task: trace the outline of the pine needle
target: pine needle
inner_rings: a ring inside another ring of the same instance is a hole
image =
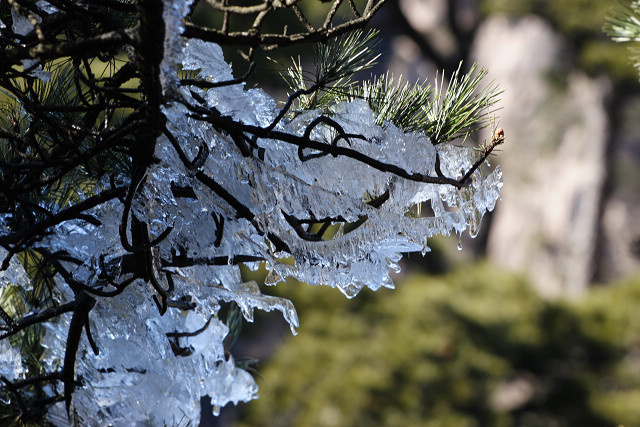
[[[386,122],[390,122],[407,132],[421,130],[428,121],[427,111],[424,107],[432,102],[432,89],[425,79],[422,83],[418,82],[412,85],[407,82],[403,82],[401,76],[395,81],[393,74],[387,74],[363,83],[361,90],[353,97],[361,97],[366,100],[370,107],[377,115],[377,121],[380,126]]]
[[[293,92],[308,91],[308,94],[300,94],[297,99],[294,110],[307,110],[326,107],[347,98],[348,94],[353,91],[354,83],[353,78],[354,74],[372,67],[380,56],[376,49],[377,41],[376,42],[377,31],[371,30],[366,34],[361,31],[355,31],[344,36],[331,40],[325,44],[317,44],[314,48],[314,72],[309,74],[303,70],[300,58],[296,60],[292,58],[293,63],[283,75],[285,81]]]
[[[451,141],[458,138],[466,138],[470,133],[487,126],[493,112],[492,107],[498,102],[500,93],[496,85],[491,84],[481,89],[480,86],[487,74],[487,69],[478,69],[477,63],[473,65],[468,73],[461,75],[461,63],[445,89],[445,78],[436,76],[434,88],[426,80],[412,84],[402,81],[402,75],[396,80],[393,75],[387,74],[363,83],[362,87],[353,91],[349,99],[362,98],[366,100],[372,110],[376,113],[378,124],[383,126],[385,122],[391,122],[406,132],[417,131],[423,132],[430,137],[434,145]]]
[[[499,96],[502,92],[493,82],[480,90],[480,84],[489,72],[484,68],[478,69],[478,65],[474,63],[468,73],[461,75],[462,61],[451,77],[448,87],[444,90],[444,76],[441,77],[439,83],[437,76],[434,91],[434,102],[425,106],[430,123],[424,129],[434,145],[451,141],[460,138],[466,139],[470,133],[487,126],[490,122],[491,115],[496,111],[491,109],[499,100]]]
[[[602,30],[616,42],[640,42],[640,2],[629,0],[619,0],[618,5],[612,8],[607,15],[605,23]],[[640,68],[640,48],[636,46],[630,47],[632,61],[635,68]]]
[[[617,42],[640,41],[640,5],[637,1],[625,0],[620,0],[617,5],[610,10],[606,17],[606,21],[603,29],[613,40]]]

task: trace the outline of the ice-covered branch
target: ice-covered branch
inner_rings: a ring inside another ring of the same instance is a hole
[[[216,407],[256,398],[257,387],[252,377],[236,363],[228,348],[238,334],[240,318],[253,322],[253,310],[280,311],[294,332],[299,322],[291,301],[265,294],[267,287],[243,280],[240,263],[254,269],[262,263],[269,271],[267,283],[273,285],[293,276],[310,284],[333,286],[351,298],[363,288],[393,287],[388,271],[397,269],[402,252],[427,251],[429,237],[477,231],[483,214],[494,207],[501,185],[501,170],[485,168],[487,156],[505,139],[501,131],[480,149],[444,143],[474,130],[497,96],[492,90],[473,95],[481,78],[457,74],[448,91],[434,101],[424,84],[395,92],[388,80],[361,90],[351,76],[374,62],[373,33],[348,33],[365,25],[385,1],[369,0],[361,11],[349,0],[352,16],[337,24],[338,1],[331,2],[322,23],[311,22],[299,2],[259,2],[250,6],[213,1],[223,20],[219,29],[191,24],[194,5],[188,0],[95,1],[90,4],[65,0],[29,2],[15,0],[11,9],[0,8],[0,88],[8,101],[0,105],[0,259],[0,345],[6,356],[0,364],[1,398],[24,408],[40,407],[25,419],[36,421],[45,411],[50,422],[167,424],[199,418],[199,399],[208,394]],[[282,107],[261,89],[243,86],[253,69],[255,51],[310,41],[325,43],[344,33],[335,43],[316,46],[316,71],[307,82],[299,64],[291,70],[292,93]],[[306,28],[299,33],[266,33],[273,15],[287,7]],[[235,78],[219,44],[248,47],[249,70]],[[433,217],[415,219],[406,214],[420,203],[431,203]],[[230,31],[229,20],[250,12],[256,14],[243,30]],[[226,323],[218,317],[225,306],[237,307]],[[391,105],[404,94],[410,94],[401,111]]]

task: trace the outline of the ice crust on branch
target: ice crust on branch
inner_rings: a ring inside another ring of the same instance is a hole
[[[22,363],[22,356],[19,349],[11,345],[9,340],[0,340],[0,376],[13,379],[24,379],[26,371]],[[16,259],[12,259],[7,269],[0,273],[0,298],[7,288],[12,285],[21,287],[28,290],[31,287],[29,279],[22,264]],[[6,251],[0,248],[0,257],[4,258],[6,255]]]
[[[291,301],[262,294],[255,284],[242,283],[237,265],[208,265],[206,260],[243,255],[264,258],[270,271],[269,285],[291,276],[310,284],[336,287],[351,298],[363,288],[393,287],[388,270],[398,270],[402,252],[428,251],[427,240],[432,236],[470,231],[475,236],[483,213],[494,208],[502,182],[499,167],[485,177],[479,170],[465,188],[414,182],[377,170],[354,159],[329,155],[301,162],[297,147],[275,139],[257,139],[258,146],[265,149],[264,158],[243,156],[230,136],[220,132],[208,123],[188,117],[186,107],[177,101],[164,106],[168,129],[189,158],[195,158],[202,144],[206,144],[209,154],[199,170],[212,178],[255,216],[252,221],[238,216],[236,209],[196,178],[195,172],[186,168],[167,136],[158,139],[155,156],[159,161],[150,167],[133,203],[132,213],[149,227],[151,240],[157,237],[169,226],[174,227],[170,235],[153,249],[160,259],[169,260],[181,256],[196,260],[193,266],[164,266],[173,276],[174,295],[189,295],[196,308],[185,313],[171,308],[159,317],[148,287],[131,285],[119,297],[99,299],[90,319],[101,355],[95,356],[83,339],[76,374],[85,385],[73,394],[74,409],[81,419],[113,423],[136,420],[169,423],[198,418],[200,396],[209,395],[217,406],[255,399],[257,387],[250,375],[224,356],[221,346],[228,329],[217,317],[218,301],[237,302],[247,321],[253,320],[253,309],[281,311],[293,329],[299,324]],[[363,100],[334,105],[332,118],[348,133],[361,135],[366,139],[350,138],[349,148],[386,163],[402,165],[407,171],[435,175],[436,149],[440,154],[442,173],[459,178],[474,162],[477,153],[471,148],[446,145],[434,147],[426,136],[416,133],[406,134],[392,124],[377,127],[374,114]],[[103,225],[66,222],[47,242],[53,250],[63,248],[84,262],[76,270],[77,279],[100,288],[100,261],[119,260],[123,255],[116,226],[122,207],[119,200],[98,208],[92,213]],[[205,99],[207,105],[245,124],[267,127],[278,113],[276,102],[260,89],[245,90],[241,85],[213,89],[175,88],[188,103],[198,104],[191,91]],[[219,45],[193,40],[186,45],[181,68],[198,70],[201,78],[211,80],[232,78],[229,65],[224,62]],[[286,216],[302,219],[343,218],[331,240],[307,241],[299,238]],[[47,335],[50,361],[61,356],[68,325],[63,322],[51,327]],[[178,346],[191,349],[189,356],[176,356],[171,349],[167,333],[200,329],[214,315],[206,331],[194,338],[181,338]],[[309,111],[276,126],[279,131],[300,135],[321,112]],[[435,217],[411,218],[406,213],[420,202],[430,202]],[[336,133],[330,126],[319,126],[310,137],[330,142]],[[289,249],[291,253],[278,253],[266,235],[276,235]],[[195,197],[174,197],[174,186],[192,188]],[[377,209],[366,202],[387,192],[390,198]],[[224,218],[222,238],[216,245],[219,223],[211,217]],[[345,233],[346,224],[364,220],[362,226]],[[168,288],[165,277],[159,277],[164,288]]]
[[[236,367],[233,357],[225,357],[222,343],[228,331],[227,326],[214,316],[218,308],[214,295],[200,293],[201,301],[195,297],[198,307],[193,311],[169,310],[160,317],[147,289],[140,286],[129,286],[122,294],[112,299],[99,299],[92,311],[92,326],[93,336],[100,351],[100,355],[94,355],[86,339],[81,341],[76,374],[82,385],[73,394],[73,408],[81,425],[130,425],[134,424],[167,425],[179,424],[185,420],[198,420],[200,415],[200,396],[211,395],[213,405],[221,407],[230,402],[248,401],[257,397],[257,387],[250,373]],[[67,315],[56,324],[49,324],[43,344],[46,348],[45,361],[53,365],[64,359],[64,349],[71,315]],[[50,414],[49,420],[65,425],[66,411],[60,403]],[[192,332],[205,328],[202,332],[194,336],[168,338],[167,334],[183,331]],[[183,356],[175,356],[175,349],[183,349]]]
[[[75,368],[76,387],[70,406],[80,425],[171,424],[199,420],[200,397],[208,395],[216,407],[257,398],[257,386],[250,373],[238,367],[223,346],[229,329],[218,316],[221,301],[237,303],[246,321],[253,321],[253,310],[280,311],[294,332],[299,322],[291,301],[263,294],[256,283],[242,281],[237,259],[264,260],[269,271],[268,284],[274,285],[291,276],[310,284],[336,287],[350,298],[364,288],[394,287],[388,271],[398,270],[402,252],[428,252],[428,239],[435,235],[477,233],[484,212],[493,210],[502,184],[501,170],[477,170],[466,187],[415,182],[377,169],[355,159],[304,149],[277,138],[255,138],[260,155],[243,155],[234,136],[193,115],[187,105],[210,109],[243,124],[267,129],[279,113],[277,102],[261,89],[246,89],[242,83],[209,89],[179,86],[178,69],[197,72],[199,78],[215,83],[233,80],[231,65],[225,62],[220,46],[210,42],[181,39],[182,19],[189,10],[190,1],[164,0],[165,56],[161,65],[161,80],[166,103],[162,108],[168,132],[156,141],[154,159],[134,195],[127,230],[133,218],[148,227],[150,242],[168,233],[152,250],[158,285],[170,292],[167,312],[159,316],[152,285],[138,279],[116,296],[99,296],[130,278],[125,267],[132,254],[122,247],[119,227],[125,208],[124,200],[114,198],[85,212],[95,220],[73,219],[54,227],[36,246],[52,253],[63,253],[75,262],[60,261],[77,283],[81,283],[96,300],[88,320],[99,354],[95,354],[85,333],[81,338]],[[405,133],[390,122],[378,127],[375,114],[364,100],[334,104],[330,111],[303,111],[280,121],[272,130],[301,137],[318,117],[324,114],[351,136],[336,143],[383,163],[401,166],[407,172],[436,176],[436,157],[444,176],[460,179],[480,155],[471,148],[441,144],[435,147],[423,133]],[[72,314],[68,312],[45,324],[43,363],[51,373],[63,364]],[[5,357],[0,364],[0,373],[16,379],[24,375],[15,350],[5,339],[0,350]],[[308,138],[328,144],[336,138],[336,125],[317,125]],[[332,237],[309,239],[302,235],[310,224],[331,223]],[[75,300],[69,286],[57,275],[57,303],[62,304]],[[2,277],[15,285],[27,277],[14,260]],[[48,419],[55,424],[68,424],[64,402],[51,408]],[[419,202],[430,203],[434,216],[418,218],[408,215]],[[94,195],[115,189],[107,176],[93,190]],[[26,22],[13,18],[20,31],[30,31]],[[179,152],[195,163],[189,168]]]

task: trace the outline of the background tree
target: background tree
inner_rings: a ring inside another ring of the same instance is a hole
[[[466,263],[445,274],[411,275],[398,282],[398,289],[387,298],[375,298],[364,292],[347,306],[331,290],[294,287],[279,289],[279,295],[292,299],[298,309],[302,328],[300,339],[285,339],[270,361],[261,367],[263,399],[246,407],[243,416],[233,425],[358,425],[509,426],[634,425],[640,417],[637,404],[640,388],[636,367],[640,332],[635,314],[640,295],[640,281],[637,274],[622,281],[594,284],[581,296],[569,300],[541,298],[529,279],[502,272],[498,266],[486,262]],[[485,1],[484,8],[498,7],[545,15],[571,39],[576,62],[593,73],[605,66],[617,89],[612,102],[623,101],[618,95],[633,96],[638,70],[626,71],[627,51],[612,48],[600,39],[607,38],[601,30],[610,2],[513,2]],[[640,16],[638,2],[624,2],[610,13],[605,30],[621,41],[629,41],[634,51]],[[536,140],[519,139],[517,149]],[[629,177],[619,169],[612,169],[611,174]],[[582,141],[585,149],[592,149],[592,140]],[[560,158],[570,167],[566,151]],[[554,200],[541,197],[536,204]],[[508,22],[516,28],[518,18]],[[637,122],[637,109],[630,119]]]
[[[298,309],[301,325],[300,336],[286,337],[268,362],[260,364],[261,399],[243,407],[239,418],[225,425],[260,426],[334,425],[423,426],[547,426],[597,425],[604,426],[633,425],[640,415],[636,402],[640,392],[640,384],[636,372],[640,325],[635,312],[640,299],[640,280],[636,277],[596,289],[581,299],[570,301],[543,299],[524,276],[505,272],[489,262],[461,265],[441,275],[408,274],[393,291],[363,292],[351,301],[345,301],[332,289],[316,288],[310,289],[300,284],[277,290],[278,295],[291,299]]]
[[[387,270],[395,269],[403,251],[428,251],[427,239],[436,234],[477,232],[483,213],[493,208],[501,186],[501,170],[488,171],[484,161],[504,139],[504,131],[493,129],[492,139],[476,147],[446,144],[489,124],[498,93],[494,85],[480,88],[486,70],[456,68],[446,89],[443,76],[432,86],[425,82],[408,84],[388,74],[357,85],[352,75],[371,66],[376,59],[375,32],[359,32],[385,1],[334,1],[325,5],[322,23],[310,22],[300,2],[208,1],[215,15],[207,26],[197,20],[200,3],[180,0],[101,1],[97,2],[9,0],[0,4],[0,168],[2,291],[0,299],[2,418],[13,423],[41,423],[43,418],[55,423],[180,423],[198,420],[200,396],[209,395],[215,407],[256,398],[256,382],[229,353],[242,317],[252,322],[254,309],[281,311],[293,330],[299,321],[290,301],[265,294],[255,282],[242,282],[239,263],[254,268],[264,261],[272,285],[291,275],[308,283],[334,286],[351,298],[363,288],[393,287]],[[315,69],[308,71],[297,60],[283,74],[292,92],[280,108],[263,90],[243,88],[257,52],[314,42]],[[235,78],[220,45],[236,47],[248,64],[242,76]],[[277,26],[273,18],[287,12],[298,26]],[[427,200],[433,215],[417,218],[411,212]]]

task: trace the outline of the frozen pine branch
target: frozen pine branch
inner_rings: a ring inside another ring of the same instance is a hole
[[[187,0],[102,1],[97,2],[9,0],[0,2],[0,377],[0,419],[28,423],[167,424],[198,420],[200,396],[209,395],[216,407],[256,398],[257,387],[249,372],[251,361],[235,359],[232,352],[242,321],[253,321],[253,310],[280,311],[294,332],[299,323],[291,301],[269,295],[268,288],[241,279],[240,263],[256,269],[262,262],[270,272],[266,282],[274,286],[291,276],[313,285],[335,286],[350,298],[364,288],[393,287],[388,270],[397,270],[402,252],[427,251],[431,236],[477,232],[483,214],[494,207],[502,184],[500,168],[488,169],[485,160],[505,138],[501,131],[479,148],[446,144],[485,125],[499,93],[492,85],[482,88],[485,71],[456,72],[447,86],[443,80],[408,85],[387,75],[359,85],[352,75],[376,61],[375,32],[359,32],[385,1],[328,2],[323,22],[310,22],[301,1],[272,2],[210,1],[220,18],[218,27],[192,23],[198,3]],[[315,68],[307,75],[298,62],[288,73],[292,93],[282,106],[260,89],[245,89],[244,82],[253,71],[256,51],[315,42]],[[249,63],[237,76],[225,60],[221,44],[241,49]],[[302,30],[273,32],[275,16],[284,11],[300,23]],[[406,214],[423,202],[430,203],[434,216],[415,218]]]

